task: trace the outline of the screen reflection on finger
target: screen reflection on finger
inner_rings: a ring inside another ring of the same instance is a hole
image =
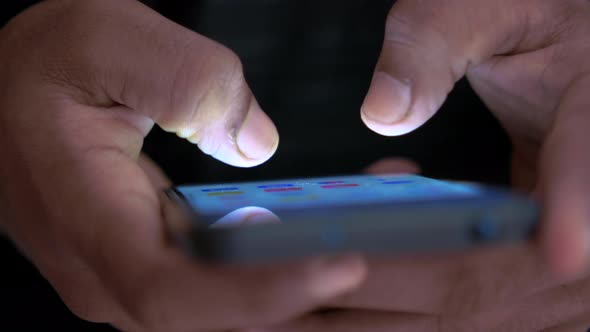
[[[249,226],[265,224],[280,224],[281,222],[280,218],[275,214],[269,210],[261,207],[251,206],[249,207],[244,207],[233,211],[220,219],[210,226],[212,228],[217,228]]]

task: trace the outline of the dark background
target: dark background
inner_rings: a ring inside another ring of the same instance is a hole
[[[423,127],[411,134],[397,138],[385,138],[371,132],[360,122],[359,109],[369,84],[373,68],[381,47],[385,18],[393,0],[337,0],[317,1],[219,0],[199,1],[185,0],[165,1],[151,0],[148,4],[181,24],[227,45],[241,56],[248,80],[262,107],[275,122],[281,134],[281,146],[271,161],[260,167],[246,170],[229,167],[201,154],[196,147],[157,129],[147,138],[144,150],[163,167],[175,183],[222,181],[354,173],[382,157],[399,156],[411,158],[420,164],[427,176],[473,180],[498,184],[507,184],[510,146],[502,130],[464,80],[459,83],[440,112]],[[14,330],[42,327],[46,330],[110,331],[109,327],[81,322],[71,315],[48,284],[9,242],[0,239],[0,255],[3,265],[0,281],[0,310],[4,324]],[[4,1],[0,5],[0,24],[37,1]]]

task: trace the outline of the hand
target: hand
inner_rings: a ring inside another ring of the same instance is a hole
[[[278,136],[270,119],[262,112],[244,80],[239,59],[222,46],[172,23],[137,2],[128,0],[44,1],[16,18],[0,31],[0,156],[0,218],[7,233],[48,279],[74,313],[88,320],[111,323],[124,330],[139,331],[215,331],[276,323],[310,310],[355,287],[362,281],[365,271],[363,261],[356,257],[318,258],[274,267],[224,268],[199,264],[167,244],[158,193],[167,183],[159,171],[140,157],[140,149],[145,136],[155,123],[198,145],[205,152],[224,162],[241,167],[254,166],[267,160],[277,147]]]
[[[567,282],[558,281],[545,266],[534,244],[522,246],[487,250],[458,256],[377,260],[372,260],[369,265],[369,277],[360,289],[330,304],[331,311],[311,314],[290,322],[272,326],[259,330],[266,332],[317,332],[328,331],[351,332],[511,332],[586,332],[590,326],[590,276]]]
[[[535,243],[523,245],[488,249],[458,255],[447,254],[428,257],[406,257],[402,259],[374,259],[370,261],[368,278],[359,289],[329,303],[330,311],[312,314],[296,320],[267,328],[264,332],[318,332],[331,330],[345,332],[391,332],[436,331],[440,332],[503,331],[585,332],[590,326],[590,276],[564,282],[555,277],[546,267]],[[368,168],[369,173],[409,173],[420,168],[407,161],[392,158],[379,161]]]
[[[466,75],[477,92],[505,127],[513,142],[513,178],[516,186],[534,191],[544,206],[542,236],[542,243],[552,268],[561,275],[570,277],[582,273],[590,263],[590,157],[587,146],[590,121],[590,65],[588,36],[590,32],[590,2],[581,0],[502,0],[496,1],[474,0],[399,0],[389,14],[383,50],[368,94],[362,109],[362,117],[369,127],[384,135],[401,135],[416,129],[436,112],[457,80]]]

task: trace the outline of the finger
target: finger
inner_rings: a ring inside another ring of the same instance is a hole
[[[76,314],[93,321],[106,322],[130,330],[186,331],[198,326],[204,330],[220,330],[259,324],[270,324],[298,315],[354,288],[363,280],[365,272],[363,261],[357,257],[345,258],[319,258],[272,268],[232,269],[217,268],[201,265],[166,244],[158,194],[150,180],[133,157],[121,152],[117,144],[119,131],[111,131],[112,126],[104,125],[74,130],[70,133],[76,137],[76,148],[65,149],[53,141],[41,140],[26,147],[58,151],[51,160],[15,144],[16,148],[28,159],[27,165],[38,165],[34,170],[11,168],[11,174],[25,180],[11,188],[12,195],[7,203],[20,213],[14,216],[15,220],[33,220],[28,223],[15,223],[10,232],[18,242],[26,244],[26,251],[61,294],[70,294],[64,299]],[[110,124],[112,112],[94,113],[81,105],[77,110],[85,118],[79,123]],[[78,262],[93,277],[84,282],[79,274],[62,272],[81,270],[71,266],[71,261]],[[51,126],[35,134],[46,138]],[[54,105],[40,99],[38,103],[52,109]],[[58,271],[63,280],[58,281],[53,271]],[[26,209],[29,203],[39,208]],[[29,171],[32,176],[22,176]],[[64,207],[64,202],[74,203]]]
[[[384,44],[369,91],[362,107],[362,119],[371,129],[381,134],[389,136],[405,134],[417,128],[431,117],[443,103],[454,84],[470,70],[492,56],[536,47],[548,35],[555,24],[542,17],[557,17],[560,11],[558,2],[520,1],[505,0],[497,1],[463,1],[459,0],[441,1],[436,0],[424,1],[400,0],[394,5],[387,19]],[[543,16],[546,11],[550,16]]]
[[[355,287],[364,277],[364,264],[359,258],[322,258],[286,265],[278,269],[253,268],[241,271],[201,266],[166,244],[158,194],[149,178],[137,162],[143,138],[155,121],[169,128],[178,128],[183,135],[186,124],[207,124],[199,132],[216,142],[218,136],[226,139],[215,156],[240,161],[241,167],[260,163],[242,157],[241,129],[237,127],[233,145],[231,120],[238,114],[258,125],[265,123],[261,115],[248,109],[254,102],[236,108],[235,100],[247,99],[231,77],[217,76],[219,68],[227,70],[226,51],[191,33],[186,32],[132,1],[44,2],[28,13],[40,20],[50,18],[53,29],[41,32],[50,45],[40,45],[38,49],[51,50],[57,53],[37,57],[60,68],[36,68],[22,77],[32,76],[40,70],[51,84],[12,84],[10,92],[21,95],[3,101],[3,106],[12,111],[10,121],[0,121],[6,140],[7,155],[16,156],[10,163],[3,163],[0,172],[20,180],[8,182],[2,191],[12,193],[5,201],[12,215],[11,234],[61,293],[74,294],[67,301],[75,313],[88,312],[89,319],[112,323],[130,330],[155,330],[223,329],[252,324],[269,324],[314,308],[332,297]],[[76,271],[68,268],[72,261],[80,262],[92,278],[82,285],[74,272],[58,284],[50,271]],[[68,6],[57,21],[51,13],[61,6]],[[58,48],[50,43],[56,40],[64,41]],[[87,283],[100,285],[89,291]],[[231,100],[229,113],[223,104]],[[205,105],[205,112],[200,111],[196,104]],[[264,129],[256,129],[256,133],[264,136]],[[61,51],[67,50],[66,62]],[[211,62],[198,67],[205,59]],[[118,57],[108,53],[115,49]]]
[[[121,326],[137,326],[156,330],[183,331],[196,327],[203,330],[219,330],[234,329],[239,327],[272,324],[291,319],[311,310],[337,296],[353,289],[360,284],[364,276],[364,266],[361,259],[356,257],[318,258],[300,262],[280,264],[270,267],[246,267],[238,268],[206,266],[179,256],[160,254],[157,259],[147,258],[144,249],[127,248],[131,253],[101,266],[102,276],[115,292],[115,296],[129,315],[122,321],[116,321]],[[108,273],[107,267],[118,269],[120,274]]]
[[[185,331],[197,326],[204,330],[220,330],[259,324],[272,324],[295,316],[312,309],[334,297],[353,289],[361,283],[365,274],[365,265],[358,256],[319,258],[273,266],[247,267],[218,267],[202,265],[179,252],[176,248],[165,246],[162,237],[160,214],[157,194],[138,188],[152,186],[149,182],[135,183],[132,192],[126,179],[137,177],[132,174],[138,170],[134,163],[125,163],[124,159],[129,157],[120,154],[116,156],[89,155],[87,162],[102,170],[111,169],[110,173],[102,171],[91,178],[101,183],[111,183],[105,187],[95,186],[87,197],[72,186],[81,202],[93,202],[85,207],[90,219],[100,223],[92,232],[83,234],[88,240],[80,242],[77,252],[83,255],[127,313],[123,321],[117,321],[118,325],[169,331]],[[109,168],[104,159],[113,165]],[[86,176],[74,178],[90,178]]]
[[[339,331],[451,331],[455,332],[482,331],[539,331],[558,325],[557,331],[576,331],[574,328],[590,327],[588,317],[588,300],[587,296],[590,283],[586,279],[576,283],[555,287],[541,292],[522,300],[517,300],[485,310],[459,315],[448,314],[438,315],[429,315],[412,313],[357,310],[341,310],[311,315],[267,330],[272,332],[295,331],[317,331],[333,329]],[[587,331],[581,329],[577,331]]]
[[[334,296],[350,290],[360,283],[362,276],[360,261],[346,260],[313,259],[305,262],[274,267],[270,269],[258,268],[240,270],[205,267],[196,268],[194,262],[184,262],[177,260],[171,260],[177,266],[150,265],[144,264],[141,269],[129,268],[121,271],[131,277],[136,277],[136,286],[118,283],[117,296],[129,314],[125,321],[119,322],[121,326],[138,326],[155,330],[184,331],[197,327],[201,330],[209,331],[226,330],[247,326],[257,326],[277,323],[288,320],[312,310]],[[150,271],[150,279],[143,275]],[[201,286],[196,288],[195,282]],[[135,262],[125,261],[129,264]]]
[[[323,313],[308,315],[300,319],[276,326],[265,329],[240,331],[241,332],[323,332],[328,331],[351,332],[393,332],[398,331],[408,332],[439,331],[436,317],[432,316],[403,313],[355,310],[343,310],[327,313]]]
[[[411,312],[431,314],[467,315],[498,306],[504,306],[554,286],[559,283],[546,268],[537,248],[532,245],[524,246],[486,249],[464,254],[447,255],[435,257],[411,257],[395,259],[373,259],[369,261],[369,273],[366,279],[358,289],[329,303],[331,307],[357,309],[366,309]]]
[[[499,306],[490,311],[478,313],[465,318],[474,326],[480,326],[477,330],[496,331],[513,331],[518,330],[539,331],[564,324],[568,325],[572,322],[576,325],[585,320],[587,324],[586,328],[590,326],[588,318],[590,313],[590,299],[588,295],[590,291],[590,280],[586,278],[578,281],[559,285],[533,295],[520,301],[515,301],[505,306]]]
[[[574,276],[582,272],[590,263],[590,206],[587,201],[590,196],[590,156],[588,152],[587,128],[590,124],[590,101],[587,97],[587,92],[590,87],[590,77],[579,78],[570,88],[563,98],[552,129],[542,152],[541,169],[541,182],[543,195],[543,202],[545,206],[543,238],[550,262],[557,272],[568,277]]]
[[[586,317],[582,317],[576,321],[557,326],[542,330],[542,332],[586,332],[590,331],[590,320]]]
[[[382,174],[413,174],[420,173],[420,169],[418,165],[412,161],[407,159],[399,158],[384,158],[372,164],[365,169],[365,173],[377,175]]]
[[[107,321],[117,326],[131,330],[183,331],[198,327],[204,330],[220,330],[252,325],[273,324],[311,310],[332,298],[355,288],[364,278],[366,268],[359,257],[329,257],[268,267],[236,268],[207,266],[189,258],[165,242],[158,195],[147,177],[142,177],[143,171],[132,158],[115,150],[106,149],[101,152],[94,150],[81,157],[84,163],[71,162],[68,169],[57,170],[53,177],[46,179],[42,188],[59,188],[59,196],[43,193],[49,212],[63,216],[47,228],[47,233],[58,233],[69,248],[68,253],[76,255],[78,259],[86,263],[118,305],[110,310],[111,315]],[[97,305],[84,296],[85,292],[78,288],[77,293],[95,311],[106,306],[107,302]],[[58,204],[62,201],[77,202],[76,209],[65,210]],[[106,318],[102,316],[92,320]]]
[[[202,151],[220,160],[235,166],[248,167],[257,165],[269,159],[277,148],[278,135],[272,122],[261,109],[251,92],[244,78],[240,60],[235,54],[225,47],[178,25],[168,20],[137,1],[123,0],[65,2],[72,13],[62,24],[56,24],[56,30],[61,34],[62,50],[66,50],[71,61],[58,68],[49,71],[62,88],[64,81],[79,88],[77,93],[94,105],[107,106],[121,104],[153,120],[166,130],[173,132],[199,146]]]

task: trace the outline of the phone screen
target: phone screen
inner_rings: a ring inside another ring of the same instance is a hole
[[[224,184],[181,186],[176,188],[199,215],[209,219],[214,219],[213,223],[218,224],[241,222],[249,217],[264,215],[268,222],[269,216],[278,220],[281,212],[313,208],[333,208],[386,203],[394,204],[403,202],[471,197],[480,195],[483,191],[477,186],[436,180],[414,175],[400,175],[380,176],[362,175],[337,177]]]

